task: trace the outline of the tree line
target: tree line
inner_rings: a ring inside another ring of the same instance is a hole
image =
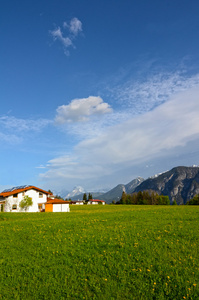
[[[93,194],[89,193],[87,198],[87,194],[85,192],[83,195],[83,201],[87,202],[88,201],[93,199],[92,195]]]
[[[186,204],[189,205],[199,205],[199,194],[196,195],[191,199],[189,201],[188,200]]]
[[[116,204],[122,204],[141,205],[170,205],[170,201],[168,196],[160,195],[157,193],[153,191],[139,191],[139,192],[131,194],[126,194],[128,193],[123,192],[121,198]]]

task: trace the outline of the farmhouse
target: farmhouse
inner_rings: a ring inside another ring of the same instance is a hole
[[[70,202],[70,204],[75,205],[82,205],[85,203],[81,200],[74,200]]]
[[[104,205],[107,203],[103,200],[93,199],[90,199],[87,204],[90,205],[96,205],[100,204]]]
[[[20,208],[20,203],[24,198],[24,196],[29,196],[32,200],[33,204],[26,209],[27,212],[38,212],[45,211],[46,205],[50,201],[52,201],[51,205],[52,209],[50,210],[48,205],[48,211],[69,211],[69,206],[68,202],[64,202],[65,206],[64,207],[62,202],[61,207],[57,200],[61,201],[58,199],[53,199],[55,198],[51,192],[46,191],[34,186],[28,185],[23,185],[25,186],[20,186],[14,187],[10,189],[7,189],[0,193],[0,211],[3,212],[20,212],[25,211],[24,209]]]

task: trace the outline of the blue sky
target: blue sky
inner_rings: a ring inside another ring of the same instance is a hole
[[[89,191],[109,189],[120,183],[127,183],[138,176],[147,177],[167,170],[178,165],[199,165],[199,2],[195,0],[187,1],[139,1],[85,0],[13,1],[7,0],[0,3],[1,46],[0,51],[0,92],[1,106],[0,115],[1,165],[0,186],[1,190],[7,187],[26,184],[31,184],[58,192],[72,190],[74,186],[80,185]]]

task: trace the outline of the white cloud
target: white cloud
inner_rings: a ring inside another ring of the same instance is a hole
[[[70,22],[70,26],[69,28],[70,32],[74,34],[76,36],[81,30],[82,32],[82,25],[81,21],[76,18],[73,18]]]
[[[64,168],[70,166],[77,165],[77,162],[74,162],[74,157],[72,160],[71,156],[67,155],[64,155],[64,156],[53,159],[49,161],[49,165],[52,166],[54,167],[52,168],[62,167]]]
[[[53,38],[56,42],[57,39],[61,41],[65,48],[69,48],[68,47],[73,45],[72,40],[68,37],[64,37],[62,32],[60,28],[61,27],[56,28],[55,30],[51,31],[50,32],[53,37]]]
[[[64,48],[64,52],[66,55],[70,55],[69,54],[68,48],[72,46],[73,47],[75,48],[73,41],[82,30],[82,24],[80,20],[77,19],[79,18],[73,18],[68,25],[67,22],[64,22],[63,25],[63,30],[68,30],[68,34],[63,33],[63,32],[60,27],[58,27],[53,30],[51,30],[49,31],[52,36],[54,41],[59,40],[63,46]]]
[[[48,125],[53,123],[53,121],[45,119],[30,120],[20,119],[16,118],[12,116],[1,116],[0,119],[0,139],[5,142],[3,143],[8,145],[10,144],[14,145],[21,144],[24,140],[25,137],[27,137],[29,141],[30,137],[30,132],[31,134],[35,132],[39,133],[48,126]]]
[[[108,129],[106,133],[93,139],[82,141],[77,147],[77,151],[86,154],[87,149],[94,154],[95,160],[101,161],[105,164],[110,162],[115,163],[131,162],[145,159],[153,156],[162,154],[162,152],[180,146],[185,146],[187,142],[199,136],[199,120],[198,116],[199,112],[199,88],[195,89],[191,89],[175,96],[169,101],[161,105],[152,111],[146,113],[133,118],[117,126],[114,126]],[[89,154],[89,162],[91,159],[93,154]]]
[[[13,145],[21,143],[22,139],[23,138],[18,137],[17,135],[11,134],[7,134],[0,132],[0,140],[4,143],[10,144]]]
[[[168,101],[157,107],[153,110],[137,116],[118,125],[113,125],[100,135],[90,139],[86,139],[78,144],[69,158],[62,156],[49,161],[47,172],[41,175],[44,180],[61,180],[58,182],[74,180],[78,181],[78,185],[82,181],[91,183],[100,178],[112,175],[120,170],[124,173],[126,168],[132,167],[158,157],[167,157],[171,151],[175,157],[178,153],[179,149],[186,152],[186,148],[190,142],[199,139],[199,87],[196,88],[191,88],[186,91],[174,96]]]
[[[35,167],[38,169],[46,169],[46,166],[42,165]]]
[[[76,122],[84,122],[89,120],[89,117],[96,115],[101,115],[112,112],[112,110],[108,103],[103,102],[103,101],[100,97],[90,96],[88,98],[76,99],[72,100],[70,104],[66,105],[59,106],[56,111],[57,113],[55,120],[56,123],[60,124]]]
[[[18,132],[31,131],[39,131],[43,129],[45,127],[49,125],[53,121],[46,119],[39,119],[35,120],[27,119],[22,119],[16,118],[12,116],[3,116],[1,117],[0,118],[0,125],[8,130],[14,130]]]
[[[134,115],[143,113],[147,112],[171,98],[175,94],[184,91],[191,88],[195,86],[199,83],[199,74],[188,77],[184,69],[179,71],[173,72],[157,72],[148,78],[144,81],[136,80],[129,80],[124,84],[117,86],[116,88],[110,89],[111,93],[113,99],[118,101],[123,107],[128,107]]]

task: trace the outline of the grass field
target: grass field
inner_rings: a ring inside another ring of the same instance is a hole
[[[85,206],[79,207],[71,206],[71,213],[0,213],[0,299],[120,299],[199,299],[199,206],[142,206],[108,205],[106,206]]]

